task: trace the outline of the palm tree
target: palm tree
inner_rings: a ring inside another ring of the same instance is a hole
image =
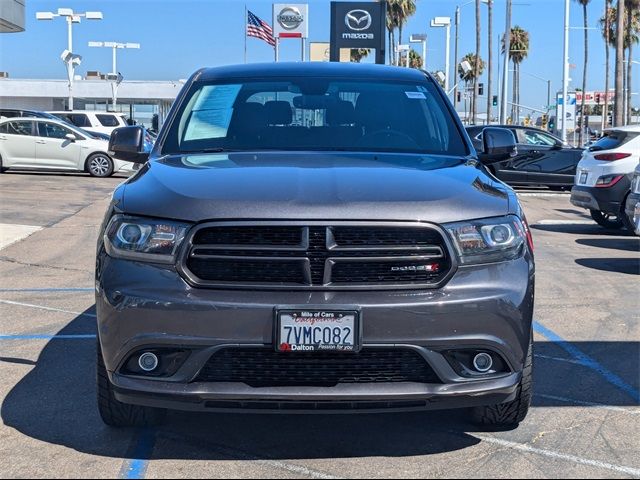
[[[584,57],[582,89],[581,114],[580,115],[580,127],[578,141],[579,146],[583,146],[583,134],[585,127],[585,113],[586,91],[587,68],[588,54],[588,18],[587,7],[591,0],[575,0],[582,5],[583,9],[584,31]]]
[[[521,62],[528,56],[530,45],[530,37],[529,32],[516,25],[511,29],[509,58],[513,62],[514,66],[513,95],[512,119],[517,122],[519,118],[519,108],[516,106],[520,104],[519,97],[519,71]],[[502,51],[504,54],[504,39],[503,41]]]
[[[463,57],[458,67],[458,75],[460,79],[465,82],[465,91],[469,91],[469,84],[475,85],[477,79],[484,73],[485,63],[477,54],[469,53]],[[472,68],[465,72],[461,65],[465,61],[469,62]],[[465,107],[465,117],[466,115],[466,106]],[[466,99],[464,104],[466,105]]]
[[[492,108],[492,76],[493,54],[492,40],[493,34],[492,18],[493,14],[493,0],[488,0],[487,6],[488,8],[488,68],[487,75],[488,73],[487,84],[487,124],[490,124],[492,115],[491,116]]]
[[[416,11],[416,0],[389,0],[387,4],[387,28],[389,33],[390,51],[390,60],[392,64],[398,64],[398,59],[395,53],[395,30],[398,29],[398,43],[402,44],[402,36],[403,28],[408,18],[414,15]]]
[[[421,55],[414,50],[412,48],[409,53],[410,68],[421,69],[423,65],[423,59]]]
[[[640,43],[640,10],[637,4],[638,0],[626,0],[630,7],[631,17],[628,11],[625,17],[625,28],[623,36],[623,60],[624,58],[624,50],[629,50],[629,59],[632,59],[633,45]],[[608,39],[607,54],[610,47],[616,48],[618,40],[617,27],[618,9],[616,6],[612,6],[607,9],[607,14],[601,18],[600,22],[605,40]],[[626,78],[623,69],[623,85],[626,79],[627,85],[631,85],[631,73],[628,66],[632,66],[631,62],[627,63]],[[607,75],[605,85],[605,90],[608,91],[608,78],[609,68],[607,68]],[[627,88],[627,95],[631,94],[631,88]],[[624,122],[625,113],[623,113],[623,124]],[[607,115],[606,110],[603,115]],[[607,102],[604,106],[607,107]]]
[[[617,6],[616,27],[618,34],[616,37],[616,52],[615,77],[614,126],[622,126],[624,123],[623,106],[624,100],[624,42],[625,4],[625,0],[618,0]]]
[[[475,62],[474,67],[474,71],[473,88],[471,109],[472,111],[472,124],[476,125],[477,117],[478,84],[480,78],[480,74],[478,70],[481,62]],[[476,0],[475,4],[476,32],[476,58],[480,58],[481,38],[481,0]]]
[[[625,112],[627,124],[631,123],[632,117],[632,74],[633,66],[632,62],[633,58],[633,45],[640,43],[640,0],[626,0],[627,16],[627,24],[626,37],[625,41],[627,50],[627,77],[626,81],[627,87],[626,97],[627,111]]]
[[[610,62],[611,32],[611,9],[610,5],[613,0],[605,0],[605,13],[600,22],[605,43],[605,57],[606,61],[605,82],[605,101],[602,112],[602,120],[601,124],[602,126],[601,131],[608,125],[607,118],[608,118],[609,96]]]
[[[362,59],[368,56],[371,50],[369,49],[361,48],[357,48],[359,49],[351,49],[350,54],[350,56],[351,62],[360,63]]]

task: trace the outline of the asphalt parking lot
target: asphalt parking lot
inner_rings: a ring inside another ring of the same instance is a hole
[[[569,203],[569,195],[541,190],[520,192],[535,238],[538,269],[535,334],[535,396],[529,418],[514,431],[481,432],[459,411],[400,414],[342,416],[209,415],[172,413],[164,426],[152,430],[111,430],[102,424],[97,413],[94,389],[95,341],[95,316],[92,284],[96,235],[111,191],[123,178],[95,179],[85,175],[28,174],[11,172],[0,175],[0,468],[0,477],[119,477],[123,478],[242,477],[296,478],[377,477],[636,477],[640,479],[640,238],[602,229]]]

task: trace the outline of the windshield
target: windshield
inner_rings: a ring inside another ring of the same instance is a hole
[[[627,143],[637,136],[639,133],[623,131],[607,131],[604,136],[590,146],[589,151],[595,151],[610,150],[615,149]]]
[[[356,151],[441,154],[460,156],[467,155],[466,144],[442,98],[433,83],[375,82],[363,79],[335,79],[303,77],[291,80],[255,81],[227,83],[195,83],[170,129],[162,153],[193,153],[211,151],[295,150],[320,151]]]

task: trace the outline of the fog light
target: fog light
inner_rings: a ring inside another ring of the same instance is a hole
[[[484,373],[490,370],[493,365],[493,361],[491,355],[483,352],[476,355],[473,360],[473,364],[475,369],[479,372]]]
[[[156,355],[150,352],[146,352],[139,357],[138,364],[141,369],[146,372],[150,372],[156,369],[158,366],[159,361]]]

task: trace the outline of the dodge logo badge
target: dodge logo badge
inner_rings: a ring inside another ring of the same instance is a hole
[[[370,13],[365,10],[357,9],[359,10],[352,10],[346,14],[345,21],[346,24],[349,29],[355,31],[362,31],[366,30],[370,28],[372,24],[372,17]]]

